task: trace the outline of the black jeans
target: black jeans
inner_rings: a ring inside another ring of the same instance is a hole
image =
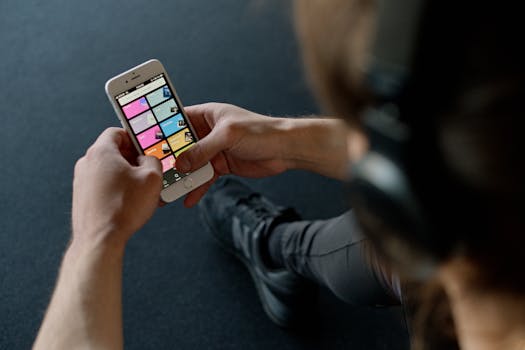
[[[399,279],[382,261],[373,248],[371,244],[363,235],[352,212],[350,211],[338,217],[327,220],[309,221],[300,221],[278,225],[276,229],[280,231],[283,262],[287,268],[330,289],[339,298],[349,303],[361,305],[400,305],[401,295]]]

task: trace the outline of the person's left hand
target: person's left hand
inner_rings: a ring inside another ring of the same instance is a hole
[[[162,173],[160,161],[154,157],[138,155],[128,135],[122,128],[108,128],[100,135],[96,141],[88,150],[85,155],[76,162],[73,186],[73,201],[72,214],[73,236],[72,244],[77,246],[92,246],[100,243],[113,245],[123,250],[128,239],[150,219],[159,203],[162,183]]]

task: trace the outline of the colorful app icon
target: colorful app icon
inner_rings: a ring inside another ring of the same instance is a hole
[[[163,173],[164,173],[174,168],[175,166],[176,161],[174,157],[173,156],[169,156],[161,160],[162,167],[163,169]]]
[[[142,97],[122,107],[122,109],[128,120],[135,116],[149,109],[148,102],[147,104],[146,98]]]
[[[163,97],[168,98],[172,97],[171,96],[171,93],[168,87],[169,86],[164,86],[162,89],[163,93]]]

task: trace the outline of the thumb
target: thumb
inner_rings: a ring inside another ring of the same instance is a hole
[[[156,158],[157,157],[140,155],[137,159],[138,167],[148,171],[152,171],[161,175],[162,175],[162,167],[160,161]]]
[[[200,140],[187,150],[179,155],[176,161],[176,167],[180,172],[185,173],[198,169],[202,167],[219,153],[228,147],[226,139],[220,136],[215,129],[209,134]]]

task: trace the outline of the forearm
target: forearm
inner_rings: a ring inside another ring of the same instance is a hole
[[[122,319],[122,304],[121,300],[122,286],[122,271],[123,249],[109,246],[105,244],[94,244],[90,247],[80,246],[73,243],[66,252],[62,265],[58,281],[48,310],[34,345],[34,349],[73,349],[80,348],[119,349],[123,348]]]
[[[301,169],[315,172],[322,175],[342,180],[346,178],[348,169],[347,166],[349,159],[358,158],[365,147],[366,142],[364,137],[360,130],[349,128],[341,119],[323,118],[303,118],[299,119],[286,119],[285,126],[287,136],[283,140],[283,158],[285,158],[291,169]]]

